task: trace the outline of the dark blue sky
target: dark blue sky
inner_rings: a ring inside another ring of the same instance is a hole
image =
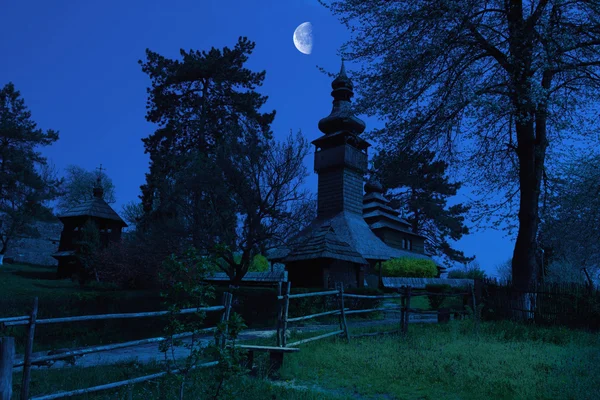
[[[0,0],[0,86],[12,81],[25,99],[35,121],[44,129],[52,128],[60,132],[60,141],[42,152],[62,171],[69,163],[91,170],[102,163],[116,186],[117,202],[114,208],[119,212],[122,205],[137,198],[149,164],[140,139],[149,135],[155,127],[145,121],[146,88],[150,82],[136,61],[144,57],[146,47],[170,58],[178,57],[180,48],[199,50],[234,45],[239,36],[246,36],[257,44],[248,64],[252,70],[267,70],[265,85],[259,90],[270,97],[266,109],[275,109],[277,114],[273,127],[276,137],[282,138],[292,130],[301,130],[310,141],[321,135],[317,128],[318,120],[329,114],[331,108],[330,79],[316,69],[317,64],[332,72],[339,69],[338,47],[350,37],[348,31],[315,0],[188,0],[156,1],[152,0],[56,1]],[[487,272],[495,273],[495,266],[512,256],[513,241],[500,232],[488,230],[477,232],[459,242],[458,248],[475,255]],[[312,22],[315,41],[312,54],[305,55],[296,50],[292,41],[293,30],[306,20]],[[316,177],[313,173],[306,183],[311,190],[316,190]],[[376,120],[366,119],[369,128],[378,125]],[[305,162],[312,173],[312,154]]]

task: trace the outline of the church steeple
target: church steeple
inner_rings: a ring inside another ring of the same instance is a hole
[[[330,115],[320,120],[318,127],[325,134],[312,142],[316,148],[314,169],[319,176],[318,191],[318,208],[317,213],[319,218],[326,218],[341,212],[349,212],[358,215],[362,215],[362,190],[364,174],[367,170],[367,149],[370,145],[367,141],[359,137],[366,127],[365,123],[353,115],[350,100],[353,95],[353,86],[345,71],[343,60],[341,70],[332,83],[333,108]]]
[[[99,168],[97,168],[98,172],[96,183],[93,189],[93,196],[97,198],[103,198],[103,193],[104,195],[103,189],[101,183],[101,176],[103,168],[101,163]]]
[[[318,126],[320,131],[327,135],[343,131],[358,135],[362,133],[366,127],[366,123],[352,114],[350,99],[354,96],[352,82],[346,73],[344,62],[342,59],[341,69],[338,75],[331,84],[333,90],[331,94],[333,98],[333,107],[330,115],[320,120]]]

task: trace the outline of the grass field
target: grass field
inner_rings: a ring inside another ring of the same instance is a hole
[[[342,391],[361,397],[378,396],[400,399],[598,399],[600,391],[600,339],[599,335],[558,328],[544,328],[504,322],[485,323],[480,326],[479,334],[475,336],[469,321],[456,321],[446,325],[411,325],[408,337],[404,340],[394,336],[357,339],[348,344],[340,340],[307,344],[300,353],[289,358],[281,373],[282,378],[307,386],[314,386],[337,392]]]
[[[600,392],[600,338],[597,334],[567,330],[562,328],[547,328],[504,322],[482,323],[476,336],[470,321],[455,321],[446,325],[412,324],[407,337],[393,335],[353,339],[348,343],[341,339],[328,339],[303,345],[299,353],[287,356],[278,380],[273,382],[260,378],[244,377],[228,384],[229,398],[258,399],[473,399],[597,399]],[[63,390],[70,390],[143,375],[158,370],[158,366],[140,366],[133,363],[113,367],[73,368],[62,370],[34,371],[32,390],[33,395]],[[149,400],[175,398],[174,384],[163,381],[134,386],[131,398]],[[212,371],[198,371],[188,383],[188,398],[198,399],[209,398],[214,382]],[[77,398],[82,399],[102,399],[129,398],[128,388]],[[294,335],[292,341],[308,334]],[[266,361],[261,356],[256,362]],[[263,364],[259,371],[266,372]]]

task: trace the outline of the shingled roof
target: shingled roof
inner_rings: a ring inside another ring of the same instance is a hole
[[[397,250],[388,246],[373,233],[360,214],[344,211],[330,218],[317,218],[294,238],[290,241],[290,245],[273,250],[267,254],[267,259],[274,261],[284,260],[290,253],[291,249],[308,240],[324,227],[331,227],[335,235],[336,239],[347,244],[365,260],[387,260],[391,258],[397,257]],[[405,252],[412,255],[413,253]]]
[[[270,284],[280,282],[288,282],[288,271],[274,271],[272,272],[268,271],[266,272],[249,272],[242,278],[242,282],[247,283],[259,283]],[[217,282],[229,282],[230,280],[229,276],[223,272],[218,272],[213,274],[205,279],[206,281]]]
[[[128,226],[112,208],[100,197],[93,197],[93,198],[77,205],[58,217],[61,221],[65,218],[78,217],[83,217],[85,216],[92,217],[120,222],[123,227],[127,227]]]
[[[285,257],[284,262],[288,262],[324,258],[336,259],[361,264],[367,264],[368,262],[346,242],[342,241],[330,223],[326,223],[317,229],[311,231],[305,236],[298,239],[291,252]]]

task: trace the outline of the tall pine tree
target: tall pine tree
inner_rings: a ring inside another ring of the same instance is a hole
[[[253,72],[243,66],[254,49],[255,44],[241,37],[234,48],[212,49],[208,51],[181,50],[181,60],[168,59],[155,52],[146,50],[147,59],[140,62],[143,71],[151,80],[149,91],[146,120],[159,126],[155,132],[143,140],[146,153],[150,154],[150,170],[142,187],[142,202],[145,215],[139,226],[148,232],[152,230],[163,238],[171,238],[165,245],[173,248],[191,239],[193,245],[199,248],[206,248],[210,239],[209,231],[220,231],[220,241],[232,246],[236,228],[235,205],[226,190],[222,190],[222,174],[216,164],[217,150],[227,143],[243,142],[253,135],[257,141],[271,137],[270,124],[274,117],[274,112],[264,114],[259,111],[266,101],[266,97],[253,90],[262,84],[266,72]]]
[[[406,217],[412,228],[412,232],[426,236],[425,250],[430,254],[442,257],[446,265],[451,266],[454,261],[462,264],[475,258],[465,256],[463,252],[453,248],[448,240],[458,240],[464,235],[470,233],[464,222],[466,214],[470,208],[462,204],[458,204],[448,207],[447,202],[449,197],[455,196],[461,184],[457,182],[450,182],[446,172],[448,164],[443,161],[434,161],[435,155],[432,151],[425,150],[419,152],[396,148],[389,150],[382,150],[375,156],[373,161],[374,173],[380,180],[383,186],[389,190],[388,195],[394,208],[406,206],[408,213]]]
[[[34,236],[38,233],[33,225],[36,220],[51,217],[52,213],[50,208],[46,206],[46,202],[55,198],[58,194],[58,182],[47,164],[47,160],[38,151],[38,146],[48,146],[58,140],[58,133],[52,130],[44,131],[38,128],[19,93],[11,82],[0,89],[0,239],[1,243],[0,256],[4,255],[8,249],[12,238],[22,235]]]
[[[147,50],[147,60],[140,63],[153,82],[149,92],[147,120],[158,125],[158,129],[144,141],[146,152],[150,154],[151,163],[142,192],[144,215],[138,227],[151,236],[160,233],[160,243],[152,247],[170,253],[187,244],[208,252],[214,252],[226,262],[221,267],[237,285],[248,270],[255,255],[286,237],[291,228],[298,229],[299,206],[307,195],[298,190],[305,175],[303,160],[311,145],[300,135],[290,135],[286,142],[277,143],[273,140],[270,127],[276,112],[264,113],[260,111],[268,99],[255,90],[262,85],[266,72],[253,72],[244,66],[255,44],[241,37],[233,49],[181,52],[182,60],[172,60]],[[241,258],[235,259],[234,253],[241,253]]]

